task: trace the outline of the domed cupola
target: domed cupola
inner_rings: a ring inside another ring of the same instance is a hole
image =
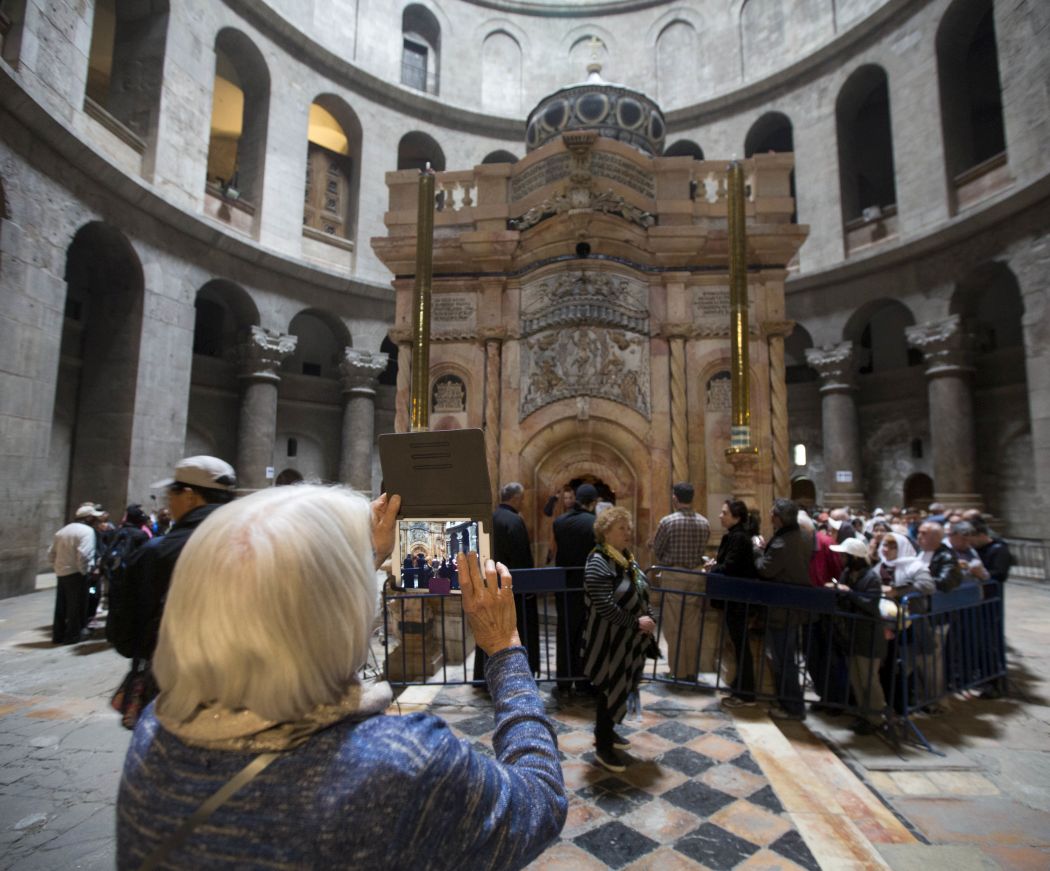
[[[588,77],[585,82],[563,88],[541,100],[528,117],[526,140],[527,151],[531,152],[568,131],[591,130],[603,137],[619,140],[653,156],[662,154],[665,136],[665,123],[663,115],[656,103],[643,93],[619,84],[608,83],[600,76],[601,64],[594,59],[588,66]]]

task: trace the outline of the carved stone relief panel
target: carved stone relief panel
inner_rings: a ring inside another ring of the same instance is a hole
[[[583,324],[608,326],[647,335],[649,331],[649,289],[647,284],[633,277],[602,272],[590,272],[573,270],[546,277],[524,284],[521,291],[521,331],[523,336],[558,327]]]
[[[466,387],[463,380],[455,375],[445,375],[438,378],[434,383],[432,389],[432,398],[431,411],[436,414],[443,413],[461,413],[466,411]]]
[[[547,330],[534,335],[523,342],[520,420],[545,405],[564,399],[582,396],[609,399],[623,404],[650,418],[649,337],[620,330],[591,326],[578,326]]]
[[[729,288],[725,286],[701,286],[693,289],[693,319],[702,335],[729,335],[731,311]],[[749,284],[748,291],[749,310],[755,312],[755,287]],[[754,320],[753,313],[750,318]]]

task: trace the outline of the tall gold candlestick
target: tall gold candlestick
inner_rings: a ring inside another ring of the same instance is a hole
[[[413,302],[413,337],[411,366],[410,425],[413,432],[427,431],[429,427],[429,363],[431,308],[431,292],[433,265],[433,230],[435,203],[435,174],[428,165],[421,172],[419,182],[415,278]]]
[[[734,159],[728,167],[727,194],[731,323],[731,377],[732,417],[730,446],[726,453],[751,453],[755,451],[751,442],[747,259],[744,173],[742,164]]]

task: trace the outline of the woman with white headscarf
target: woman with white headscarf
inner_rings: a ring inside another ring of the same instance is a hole
[[[927,594],[934,591],[935,585],[926,565],[919,557],[910,540],[905,536],[896,532],[889,532],[883,538],[878,551],[880,561],[877,567],[884,584],[891,589],[885,592],[888,597],[897,598],[912,592]]]

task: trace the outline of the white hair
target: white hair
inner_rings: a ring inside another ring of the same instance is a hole
[[[193,534],[177,560],[153,661],[166,715],[179,721],[188,718],[199,705],[216,703],[232,709],[246,708],[269,720],[297,720],[319,704],[337,702],[366,658],[376,602],[369,504],[365,498],[345,488],[299,485],[262,490],[214,511]]]

